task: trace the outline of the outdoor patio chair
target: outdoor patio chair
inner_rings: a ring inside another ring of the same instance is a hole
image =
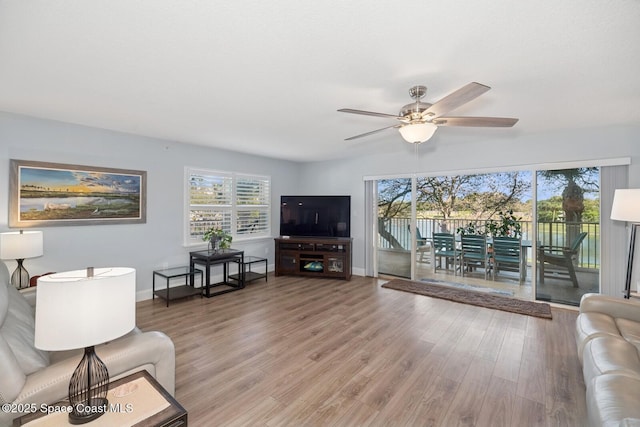
[[[524,279],[524,275],[521,269],[522,258],[521,260],[522,243],[520,238],[510,237],[494,237],[492,243],[493,277],[495,281],[497,274],[501,271],[515,271],[519,273],[519,283],[523,285]]]
[[[581,245],[588,232],[581,232],[576,236],[571,245],[567,247],[551,246],[541,246],[538,248],[539,276],[539,282],[543,285],[545,274],[545,264],[549,264],[567,269],[568,278],[554,274],[554,278],[571,280],[574,288],[579,288],[574,263]]]
[[[469,272],[478,267],[482,267],[484,270],[484,279],[486,280],[490,269],[490,265],[487,248],[487,239],[485,235],[465,234],[461,234],[461,257],[462,275],[464,276],[465,272]]]
[[[429,254],[431,250],[431,245],[429,241],[425,238],[423,238],[418,228],[416,228],[416,253],[418,258],[417,261],[423,263],[421,262],[427,263],[430,261],[430,257],[428,255],[425,260],[425,255]]]
[[[442,269],[442,259],[444,258],[446,270],[452,263],[454,272],[455,274],[459,252],[456,248],[456,244],[454,235],[449,233],[433,233],[433,248],[432,246],[434,262],[433,265],[434,272],[438,267]]]

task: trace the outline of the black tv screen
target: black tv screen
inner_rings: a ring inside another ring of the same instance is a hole
[[[315,237],[350,237],[350,196],[281,196],[280,215],[280,236]]]

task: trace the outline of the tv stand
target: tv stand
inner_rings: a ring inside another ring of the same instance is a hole
[[[337,278],[346,280],[350,280],[351,276],[352,244],[352,238],[310,238],[296,237],[284,238],[275,238],[275,275],[295,275],[311,277]]]

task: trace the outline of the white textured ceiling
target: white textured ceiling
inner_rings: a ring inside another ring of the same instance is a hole
[[[338,113],[336,109],[345,107],[396,114],[402,105],[409,103],[408,87],[422,83],[430,88],[425,101],[433,102],[473,80],[491,86],[492,90],[455,111],[455,115],[520,117],[520,122],[512,129],[476,129],[478,133],[515,135],[551,130],[640,123],[640,0],[541,0],[533,2],[509,0],[407,0],[400,2],[369,0],[234,0],[0,0],[0,110],[161,138],[295,160],[335,158],[354,154],[354,148],[381,139],[404,144],[395,129],[346,143],[344,138],[393,124],[387,119]],[[467,129],[439,128],[436,143],[446,143],[446,138]]]

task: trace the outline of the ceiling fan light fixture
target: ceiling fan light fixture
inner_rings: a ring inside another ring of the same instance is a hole
[[[433,135],[437,129],[437,125],[429,122],[423,123],[416,123],[404,125],[399,128],[399,132],[405,141],[416,144],[422,143],[430,139]]]
[[[405,141],[415,144],[423,143],[432,137],[437,127],[441,126],[492,127],[512,127],[518,122],[518,118],[490,117],[451,117],[446,114],[485,93],[490,87],[476,82],[472,82],[451,93],[433,104],[420,101],[426,93],[426,86],[416,86],[410,89],[410,95],[416,101],[402,107],[398,115],[351,109],[341,109],[337,111],[349,113],[395,119],[401,123],[361,134],[345,139],[347,141],[367,136],[393,128],[398,129]]]

